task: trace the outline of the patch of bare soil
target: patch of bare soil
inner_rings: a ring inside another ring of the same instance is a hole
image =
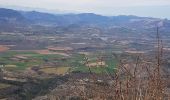
[[[0,52],[3,52],[9,50],[10,48],[6,46],[2,45],[0,45]]]
[[[35,52],[36,53],[45,55],[54,54],[65,56],[69,56],[69,54],[61,52],[52,51],[45,49],[43,50],[11,50],[11,51],[24,52]],[[23,55],[17,55],[17,57],[26,57],[30,56],[25,54]]]
[[[28,55],[15,55],[16,58],[21,59],[27,59],[28,57]]]
[[[50,54],[56,54],[64,56],[70,56],[68,54],[59,52],[54,52],[47,50],[35,50],[36,53],[47,55]]]
[[[70,51],[74,49],[70,47],[58,47],[51,46],[47,47],[48,50],[55,51]]]
[[[91,67],[104,66],[106,65],[104,61],[97,61],[99,62],[95,62],[87,64],[87,66]]]

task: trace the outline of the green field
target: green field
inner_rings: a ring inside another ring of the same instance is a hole
[[[91,70],[92,72],[97,73],[105,73],[106,71],[112,73],[114,72],[114,69],[117,63],[117,61],[112,57],[110,57],[106,59],[104,59],[105,65],[101,66],[88,67],[85,63],[85,55],[81,54],[72,54],[72,56],[68,57],[63,60],[62,61],[63,56],[54,54],[50,54],[46,55],[40,54],[33,52],[22,52],[12,51],[8,51],[4,53],[0,53],[0,63],[1,65],[5,65],[4,69],[6,70],[13,71],[21,71],[31,67],[38,66],[45,64],[49,63],[47,62],[61,64],[58,67],[63,66],[71,68],[70,72],[88,72]],[[88,58],[90,63],[94,63],[97,61],[98,57],[98,55],[89,55]],[[17,56],[21,57],[21,59],[16,57]],[[52,67],[56,67],[58,66],[52,66]],[[90,67],[90,70],[89,69]]]
[[[32,52],[20,52],[12,51],[8,51],[4,53],[1,53],[0,56],[0,64],[2,65],[6,65],[8,66],[6,67],[4,67],[5,69],[10,70],[25,70],[26,68],[34,66],[39,65],[47,61],[54,60],[52,59],[63,57],[59,55],[45,55]],[[15,60],[11,59],[14,58],[16,59],[15,55],[16,56],[19,55],[27,55],[23,57],[26,57],[26,59],[21,59]],[[12,67],[11,67],[9,66],[8,65],[13,65]],[[13,66],[17,66],[15,67],[13,67]]]
[[[72,70],[72,71],[77,72],[91,72],[89,71],[96,73],[104,73],[108,72],[113,73],[115,68],[117,64],[116,58],[115,60],[113,57],[107,58],[109,59],[104,59],[105,64],[106,65],[102,66],[89,67],[82,63],[86,62],[84,61],[84,57],[86,56],[82,55],[76,55],[76,57],[74,59],[73,66],[74,66]],[[92,56],[90,59],[89,57],[90,61],[91,62],[96,62],[97,58],[97,57]]]

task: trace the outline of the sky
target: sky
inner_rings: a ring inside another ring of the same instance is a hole
[[[41,8],[55,11],[56,10],[72,12],[87,13],[93,13],[111,16],[116,15],[131,15],[155,17],[162,18],[166,18],[170,19],[170,0],[0,0],[0,5],[4,7],[5,6],[15,6],[24,7],[37,8]]]

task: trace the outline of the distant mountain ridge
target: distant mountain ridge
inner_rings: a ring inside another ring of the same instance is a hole
[[[36,25],[38,25],[44,27],[46,26],[51,27],[61,27],[80,26],[90,26],[104,28],[125,28],[133,30],[141,30],[150,29],[161,25],[166,31],[169,27],[170,25],[170,21],[166,19],[152,18],[148,17],[128,16],[123,15],[117,16],[104,16],[91,13],[73,14],[53,14],[45,13],[34,11],[19,11],[10,9],[0,8],[0,27],[1,25],[0,31],[4,31],[4,29],[9,29],[7,30],[13,29],[17,29],[16,26],[21,28],[22,29],[24,25],[25,30],[28,27],[32,27]]]
[[[8,18],[22,18],[23,17],[22,14],[15,10],[10,9],[0,8],[0,17],[3,18],[3,17]]]

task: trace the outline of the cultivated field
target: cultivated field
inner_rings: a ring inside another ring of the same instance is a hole
[[[48,74],[53,74],[60,75],[64,75],[69,72],[70,67],[59,67],[53,68],[55,67],[48,67],[50,68],[45,68],[38,70]]]

